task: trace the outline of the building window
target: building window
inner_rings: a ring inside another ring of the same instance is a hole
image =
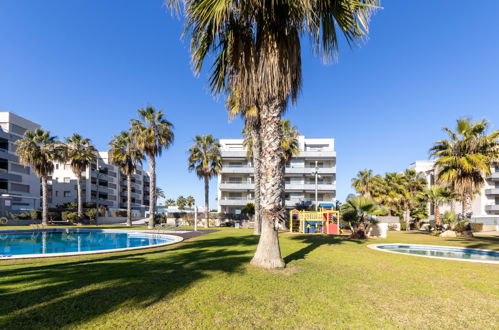
[[[71,196],[71,192],[69,191],[64,191],[64,197],[70,197]]]
[[[11,190],[19,192],[28,193],[30,192],[30,186],[28,185],[13,183],[11,183]]]
[[[58,191],[55,191],[55,196],[58,197]]]
[[[59,164],[55,164],[55,169],[58,170],[59,168]]]
[[[65,183],[69,183],[70,182],[70,178],[68,177],[64,177],[63,182]]]

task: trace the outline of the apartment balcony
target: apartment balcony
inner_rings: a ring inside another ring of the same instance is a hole
[[[499,180],[499,172],[495,172],[491,174],[488,178],[488,179],[496,181],[497,180]]]
[[[99,193],[111,193],[115,191],[108,188],[110,187],[99,185],[97,188],[97,185],[93,184],[91,186],[91,190],[96,191],[96,193],[98,188]]]
[[[253,173],[253,167],[248,165],[244,165],[240,166],[223,166],[221,172],[223,174],[232,174],[237,173],[246,174]]]
[[[336,158],[336,153],[334,150],[330,149],[325,149],[327,150],[311,150],[301,151],[299,155],[295,157],[304,158]]]
[[[495,205],[485,205],[485,211],[499,211],[499,204]]]
[[[225,182],[227,183],[222,182],[221,184],[220,182],[219,189],[222,190],[250,190],[254,189],[254,185],[253,183],[243,182],[239,183],[235,183]]]
[[[286,199],[285,202],[285,206],[289,208],[293,208],[300,204],[311,205],[315,203],[315,199],[307,198],[302,198],[300,199]],[[330,204],[334,202],[330,200],[318,200],[318,204]]]
[[[246,197],[236,198],[238,197],[224,197],[218,201],[219,205],[224,206],[244,206],[248,203],[254,203],[254,200],[250,199],[246,199]]]
[[[312,175],[310,174],[315,173],[315,166],[306,166],[308,167],[302,166],[303,167],[295,166],[297,167],[286,166],[285,173],[286,174],[307,174]],[[334,167],[319,167],[318,169],[318,173],[323,175],[330,174],[335,174],[336,172],[336,166],[332,166]]]
[[[1,171],[3,172],[0,172],[0,180],[4,180],[18,182],[22,182],[22,177],[21,175],[11,174],[12,173],[5,172]]]
[[[14,161],[16,162],[18,161],[18,157],[14,154],[9,152],[9,150],[2,148],[0,148],[0,159],[5,159],[10,161]]]
[[[494,188],[490,189],[485,189],[485,194],[488,195],[499,195],[499,188]]]
[[[247,155],[247,151],[245,150],[221,150],[222,159],[223,158],[241,158],[246,159]]]
[[[312,184],[308,183],[303,184],[289,183],[290,184],[285,184],[285,189],[286,191],[290,190],[309,191],[315,191],[315,183]],[[331,183],[318,183],[317,188],[318,191],[333,191],[336,189],[336,185]]]

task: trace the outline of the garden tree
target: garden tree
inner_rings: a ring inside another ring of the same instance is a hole
[[[178,206],[179,210],[184,210],[187,203],[185,197],[181,196],[180,195],[177,199],[176,204]]]
[[[372,196],[372,191],[374,183],[373,182],[372,170],[370,169],[366,169],[358,172],[357,177],[352,179],[352,186],[355,188],[356,192],[367,198],[371,198]]]
[[[244,214],[251,216],[255,215],[255,205],[252,203],[248,203],[241,209],[241,213]]]
[[[158,187],[156,189],[156,198],[159,199],[165,199],[166,197],[164,192],[162,188]]]
[[[130,133],[126,131],[121,131],[120,135],[114,136],[110,143],[109,158],[110,162],[119,168],[122,173],[127,177],[127,226],[132,226],[132,175],[136,170],[138,165],[141,164],[144,157],[143,153],[138,149]]]
[[[176,205],[176,204],[175,200],[171,199],[167,199],[166,201],[165,199],[165,206],[172,206]]]
[[[369,19],[379,0],[292,1],[223,1],[214,5],[212,0],[183,1],[186,25],[185,35],[189,36],[194,70],[199,73],[206,59],[214,59],[211,67],[210,86],[215,94],[229,91],[239,91],[238,100],[245,107],[257,105],[260,122],[261,154],[261,201],[262,231],[256,252],[251,264],[266,268],[280,268],[284,266],[280,251],[278,236],[278,224],[286,217],[282,201],[284,186],[281,153],[282,130],[280,126],[280,119],[290,100],[296,102],[301,86],[301,38],[306,38],[316,54],[326,61],[335,57],[338,52],[338,38],[342,34],[349,44],[357,44],[367,36]],[[166,0],[170,7],[180,9],[181,0]]]
[[[195,136],[193,146],[188,151],[190,155],[188,161],[188,167],[190,171],[194,170],[199,178],[204,180],[205,204],[205,211],[206,227],[209,227],[209,180],[220,173],[222,166],[222,159],[220,149],[221,147],[219,141],[210,134],[209,135],[199,136]]]
[[[341,214],[343,221],[347,222],[352,231],[351,238],[356,239],[366,239],[369,231],[370,225],[376,222],[373,216],[378,215],[385,214],[386,210],[379,206],[375,200],[361,196],[356,196],[347,200],[342,206],[342,214]]]
[[[261,235],[260,199],[260,195],[261,159],[260,161],[261,151],[260,122],[259,113],[255,105],[243,108],[239,101],[238,97],[240,93],[237,91],[232,91],[228,97],[226,103],[229,113],[229,119],[231,120],[237,116],[240,115],[245,122],[245,126],[242,132],[244,139],[243,144],[247,151],[247,158],[252,160],[253,167],[254,199],[255,215],[254,220],[255,224],[254,229],[254,235]]]
[[[433,185],[427,189],[423,192],[423,196],[427,201],[433,205],[434,212],[435,222],[438,227],[441,227],[442,225],[440,210],[440,205],[454,198],[454,193],[447,188],[443,186]]]
[[[97,149],[91,144],[91,140],[83,137],[77,133],[73,133],[72,137],[65,138],[66,146],[65,144],[64,162],[69,162],[73,173],[75,174],[77,182],[77,202],[78,206],[77,210],[78,214],[78,218],[81,222],[83,218],[83,203],[82,188],[81,175],[85,172],[92,162],[95,162],[97,158]]]
[[[486,176],[490,175],[493,162],[499,158],[499,129],[487,134],[489,123],[484,120],[473,122],[468,118],[457,120],[457,124],[455,132],[448,128],[443,128],[448,136],[448,140],[437,141],[430,150],[431,156],[437,160],[435,164],[436,170],[437,182],[448,185],[450,189],[462,196],[462,212],[463,216],[468,216],[472,213],[471,206],[471,202],[475,195],[484,185]]]
[[[15,153],[19,158],[19,162],[26,166],[30,166],[32,169],[41,180],[42,186],[42,225],[48,225],[48,177],[53,174],[55,161],[62,161],[64,158],[64,145],[56,141],[56,137],[50,135],[50,132],[38,128],[33,131],[28,130],[24,133],[24,137],[16,141],[17,147]]]
[[[131,120],[131,131],[132,137],[137,147],[143,154],[149,158],[150,182],[150,211],[148,228],[153,230],[156,210],[156,158],[162,154],[163,149],[169,148],[173,142],[174,138],[173,128],[173,124],[164,118],[164,112],[149,105],[146,109],[137,109],[140,119],[135,119]]]
[[[402,173],[398,173],[396,182],[394,187],[399,190],[396,192],[399,194],[400,200],[402,206],[404,211],[403,215],[406,223],[406,231],[410,230],[411,211],[418,203],[418,197],[425,188],[427,184],[426,179],[419,173],[412,169],[408,169]]]
[[[386,173],[384,177],[377,175],[372,177],[369,189],[371,197],[380,204],[386,207],[389,215],[400,215],[400,201],[402,197],[400,193],[399,178],[397,173]]]
[[[192,208],[195,204],[195,200],[193,196],[189,195],[186,199],[186,203],[189,208]]]

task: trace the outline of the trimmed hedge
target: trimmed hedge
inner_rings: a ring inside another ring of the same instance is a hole
[[[482,223],[471,223],[471,227],[473,232],[481,232],[483,229],[484,224]]]

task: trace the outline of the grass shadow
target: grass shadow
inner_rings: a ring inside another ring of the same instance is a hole
[[[39,266],[33,263],[7,264],[0,265],[0,311],[0,328],[56,328],[76,326],[99,316],[127,306],[131,308],[146,307],[189,287],[194,283],[208,277],[213,276],[213,272],[234,273],[243,271],[244,265],[250,261],[252,250],[258,239],[252,235],[214,238],[203,237],[193,241],[187,241],[176,247],[151,249],[103,256],[89,256],[76,258],[35,261]]]
[[[361,245],[363,241],[359,240],[350,239],[344,236],[326,235],[317,235],[309,234],[307,235],[298,235],[290,237],[292,240],[301,241],[299,242],[304,243],[309,244],[301,249],[294,252],[285,257],[284,260],[286,264],[296,260],[303,259],[310,253],[316,249],[324,245],[330,245],[343,244],[349,242],[353,242]]]

